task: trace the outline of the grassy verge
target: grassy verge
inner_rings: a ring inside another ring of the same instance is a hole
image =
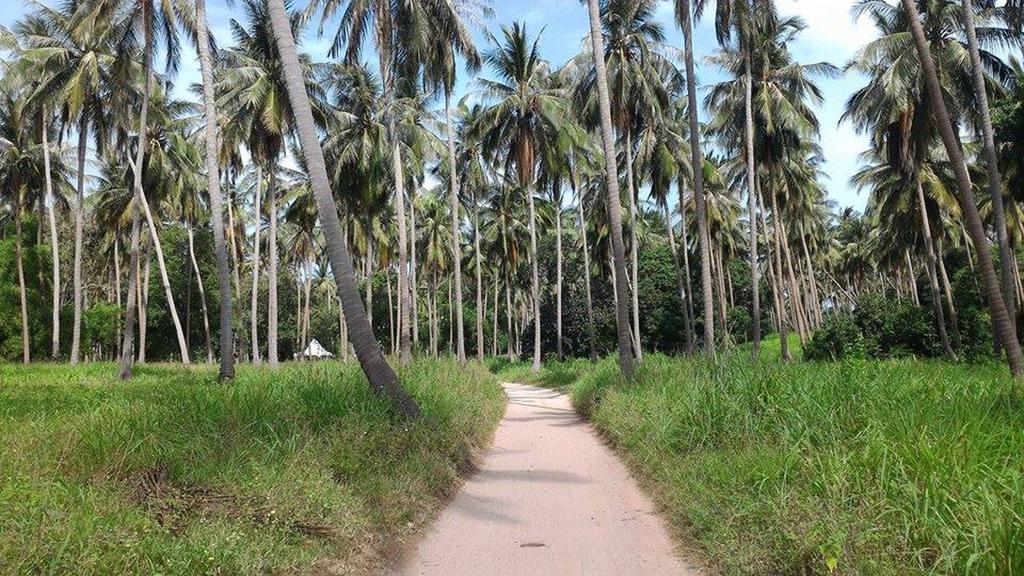
[[[739,351],[714,366],[703,361],[651,356],[640,366],[635,383],[622,383],[612,358],[599,364],[573,387],[574,402],[627,456],[667,510],[671,524],[726,574],[910,574],[915,573],[1024,574],[1024,407],[1010,400],[1010,383],[1004,367],[995,364],[969,366],[909,361],[779,365],[773,362],[753,363]]]
[[[327,363],[289,366],[276,373],[243,367],[235,384],[220,385],[208,370],[144,367],[131,383],[115,382],[111,365],[0,367],[0,573],[125,573],[236,574],[355,570],[374,566],[391,547],[426,523],[455,488],[475,449],[487,443],[502,413],[504,399],[494,377],[481,368],[459,369],[453,362],[419,361],[400,375],[424,410],[424,420],[412,425],[392,418],[385,403],[370,392],[356,366]]]

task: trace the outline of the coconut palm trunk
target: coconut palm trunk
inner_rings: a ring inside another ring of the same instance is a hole
[[[315,125],[288,17],[283,0],[269,0],[271,20],[280,54],[302,148],[307,164],[318,212],[350,335],[363,371],[373,389],[387,398],[398,412],[408,418],[419,418],[421,414],[418,406],[411,396],[401,387],[397,376],[385,360],[360,301],[353,267],[339,219]]]
[[[82,274],[83,252],[84,200],[86,151],[89,129],[89,118],[83,111],[79,125],[77,160],[77,183],[74,210],[74,251],[73,274],[73,307],[74,305],[70,361],[71,365],[77,365],[80,360],[81,327],[82,311]]]
[[[701,260],[701,282],[704,310],[704,347],[706,355],[711,358],[715,357],[714,307],[712,296],[712,281],[710,267],[710,237],[708,232],[703,169],[703,156],[701,148],[693,42],[693,16],[690,0],[676,0],[676,15],[683,33],[687,91],[687,104],[693,185]],[[760,319],[759,305],[754,311],[755,325],[759,325]],[[752,288],[757,291],[758,283],[752,282]],[[680,200],[680,211],[683,212],[683,204]]]
[[[46,193],[45,200],[50,235],[52,278],[52,295],[51,312],[52,316],[51,353],[51,359],[56,360],[60,357],[60,295],[61,289],[59,244],[56,220],[56,203],[53,188],[50,152],[48,136],[49,124],[45,108],[44,106],[42,112],[41,133],[43,152]]]
[[[453,278],[454,282],[455,329],[457,361],[462,365],[466,362],[465,340],[464,335],[461,247],[460,204],[459,200],[460,186],[456,161],[455,137],[451,109],[451,96],[450,91],[445,89],[445,103],[447,144],[449,160],[450,200],[452,247],[454,270]]]
[[[589,241],[588,243],[584,203],[584,192],[577,182],[576,186],[578,198],[577,205],[579,231],[581,243],[583,262],[582,274],[584,279],[587,315],[587,327],[589,356],[591,360],[597,360],[596,337],[590,267]],[[575,171],[572,177],[576,178]]]
[[[531,291],[534,332],[534,344],[532,369],[535,374],[540,372],[542,355],[541,346],[541,327],[539,273],[539,264],[537,244],[537,226],[534,194],[533,169],[530,165],[531,181],[526,190],[529,212],[530,255],[531,273]]]
[[[476,353],[478,361],[483,362],[485,356],[484,329],[486,305],[484,301],[482,267],[482,258],[480,240],[481,231],[479,209],[476,202],[474,202],[474,240],[475,262],[477,313],[476,331],[477,347]]]
[[[152,245],[156,252],[158,268],[164,290],[168,308],[174,325],[179,346],[182,364],[190,365],[189,351],[184,332],[174,300],[173,290],[170,282],[162,247],[155,224],[153,215],[141,188],[141,178],[137,176],[138,188],[138,197],[141,201],[142,210],[149,229]],[[136,163],[136,167],[141,165]]]
[[[639,271],[639,214],[634,172],[634,157],[632,137],[632,131],[628,126],[625,132],[626,172],[627,192],[630,204],[630,258],[631,264],[630,268],[631,280],[630,302],[632,307],[632,321],[634,352],[635,356],[638,361],[643,359],[641,340],[639,313],[639,297],[638,293]]]
[[[563,345],[563,308],[562,304],[563,292],[563,256],[562,233],[562,219],[561,200],[559,196],[555,207],[556,223],[556,324],[557,356],[559,361],[564,360]]]
[[[207,352],[207,363],[213,363],[213,351],[212,347],[207,300],[203,279],[198,264],[195,253],[194,240],[194,232],[190,223],[186,228],[188,241],[189,255],[200,295],[201,308],[202,310],[206,352]]]
[[[688,293],[685,284],[677,244],[667,202],[663,207],[669,244],[677,280],[677,284],[683,308],[684,332],[688,350],[692,349],[693,341],[693,328],[691,322],[691,318],[687,310]]]
[[[207,189],[210,205],[210,215],[217,269],[219,300],[219,346],[220,358],[219,379],[224,380],[234,379],[234,345],[231,282],[231,273],[225,240],[223,199],[220,188],[220,177],[218,157],[219,140],[212,56],[210,47],[205,0],[196,0],[196,24],[199,41],[197,45],[201,67],[205,127],[205,162]]]
[[[268,209],[268,296],[267,319],[267,360],[271,369],[276,369],[279,363],[278,352],[278,256],[277,229],[277,180],[276,161],[272,160],[269,166]]]
[[[22,201],[22,192],[20,188],[13,191],[15,196],[14,208],[15,232],[15,241],[16,263],[19,288],[20,311],[22,336],[21,340],[22,348],[23,364],[29,364],[31,360],[31,346],[28,319],[28,309],[25,278],[23,262]]]
[[[1014,320],[1009,314],[994,267],[987,237],[976,203],[968,170],[945,102],[935,66],[914,0],[902,0],[903,7],[909,15],[911,30],[929,95],[932,114],[936,121],[948,156],[956,176],[959,191],[958,198],[966,225],[977,252],[978,267],[981,273],[983,285],[995,331],[1006,354],[1010,370],[1015,379],[1024,378],[1024,362]]]
[[[747,174],[748,196],[748,217],[750,222],[755,222],[757,218],[756,212],[757,204],[754,191],[756,187],[756,172],[754,142],[754,132],[752,104],[753,94],[753,83],[749,47],[744,47],[745,91],[744,103],[745,111],[745,155]],[[752,358],[757,359],[760,353],[761,334],[760,293],[759,289],[760,279],[758,248],[757,227],[751,224],[749,236],[749,253],[751,276],[752,306]]]
[[[262,169],[257,162],[256,169],[256,181],[254,193],[254,241],[252,271],[252,280],[250,318],[250,335],[252,363],[256,365],[261,365],[258,326],[259,290],[260,244],[260,234],[262,210]]]
[[[678,209],[680,217],[681,246],[683,270],[683,276],[687,297],[685,301],[685,310],[691,330],[688,336],[688,352],[692,354],[695,350],[696,340],[696,325],[693,298],[693,290],[691,280],[691,270],[689,254],[689,244],[687,218],[685,200],[685,176],[680,174],[678,182]]]
[[[989,101],[974,18],[974,10],[971,0],[962,0],[962,10],[972,67],[972,75],[979,109],[988,179],[988,186],[993,208],[993,223],[997,238],[1001,263],[1002,285],[1005,307],[1010,320],[1016,322],[1015,276],[1014,271],[1016,260],[1012,250],[1006,222],[1002,179],[999,168]]]
[[[627,295],[626,260],[622,231],[621,201],[614,145],[607,71],[603,56],[605,52],[600,19],[598,0],[587,0],[590,22],[592,52],[594,56],[599,100],[602,139],[608,200],[609,225],[611,229],[613,260],[615,275],[616,293],[620,295],[616,302],[617,337],[619,346],[619,363],[622,374],[627,378],[633,378],[634,365],[629,314],[625,294]]]
[[[927,260],[927,265],[932,304],[936,327],[942,344],[945,356],[949,359],[955,361],[956,355],[951,346],[947,332],[942,302],[942,296],[938,279],[937,260],[923,187],[920,178],[920,171],[915,179],[916,191]]]

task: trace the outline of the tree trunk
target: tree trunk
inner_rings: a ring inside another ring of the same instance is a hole
[[[78,364],[80,359],[81,326],[82,312],[82,273],[83,251],[84,199],[86,149],[88,139],[89,123],[89,117],[83,112],[80,120],[77,157],[78,164],[77,185],[74,212],[74,231],[73,296],[74,306],[70,362],[73,366]]]
[[[604,45],[598,0],[587,0],[589,12],[592,48],[596,72],[600,111],[602,141],[605,167],[605,175],[608,198],[609,225],[611,230],[616,289],[619,294],[626,294],[625,249],[622,236],[621,202],[612,129],[611,110],[606,65],[604,61]],[[619,347],[619,362],[621,371],[624,377],[632,379],[634,371],[634,360],[630,332],[629,315],[625,298],[618,298],[616,305],[617,335]]]
[[[449,177],[450,183],[450,201],[452,244],[454,271],[453,275],[454,283],[456,353],[457,361],[461,364],[465,364],[466,360],[463,314],[463,302],[461,256],[461,240],[459,186],[460,186],[456,164],[455,138],[451,110],[450,91],[445,90],[445,102],[447,141],[450,171]]]
[[[920,299],[917,287],[916,274],[910,254],[909,249],[904,252],[905,263],[907,267],[909,290],[913,301],[916,306],[920,306]]]
[[[115,301],[118,311],[116,341],[116,357],[120,362],[122,351],[122,343],[123,333],[121,309],[123,304],[122,299],[121,264],[119,242],[115,235],[113,244],[114,252],[114,275],[116,299]]]
[[[205,343],[207,354],[207,362],[213,364],[213,353],[211,339],[207,301],[203,279],[196,259],[194,245],[194,232],[190,223],[186,228],[188,237],[189,249],[189,253],[197,284],[199,290],[203,320]]]
[[[949,310],[950,322],[950,328],[953,334],[953,342],[956,349],[963,351],[960,331],[958,314],[951,285],[944,262],[944,254],[941,236],[936,239],[937,258],[938,268],[943,290]]]
[[[511,295],[511,280],[506,274],[506,324],[508,347],[508,357],[511,362],[514,362],[518,360],[513,344],[512,300]]]
[[[687,316],[690,329],[687,338],[688,353],[694,353],[696,342],[695,314],[693,302],[693,291],[691,281],[691,272],[689,256],[689,246],[684,192],[685,188],[685,177],[680,175],[678,182],[678,208],[681,220],[680,224],[682,247],[682,254],[685,288],[687,296],[685,303],[686,308],[684,312]]]
[[[308,167],[320,219],[349,329],[362,368],[371,386],[390,400],[395,410],[409,418],[418,419],[421,414],[416,402],[401,386],[397,376],[384,359],[358,295],[354,271],[340,223],[308,98],[284,0],[269,0],[271,20],[280,54],[303,151]]]
[[[259,270],[261,250],[260,243],[260,233],[262,213],[262,187],[263,183],[262,168],[257,162],[256,167],[256,182],[254,204],[254,242],[252,272],[251,306],[250,321],[250,336],[252,351],[252,361],[256,366],[261,364],[258,327],[259,305]]]
[[[365,298],[365,304],[368,321],[372,328],[373,318],[373,285],[374,271],[375,245],[373,233],[373,226],[371,217],[367,215],[367,254],[365,255],[364,272],[366,277]]]
[[[690,318],[686,309],[687,305],[688,295],[683,277],[675,235],[667,202],[664,206],[664,213],[666,224],[668,238],[673,261],[674,268],[676,273],[677,283],[683,309],[684,331],[688,349],[692,349],[693,337],[693,328],[690,322]]]
[[[966,33],[972,66],[972,74],[978,101],[988,178],[988,187],[993,209],[993,225],[996,231],[1001,262],[1002,290],[1006,311],[1011,322],[1016,323],[1016,302],[1014,286],[1014,267],[1016,262],[1010,243],[1004,208],[1003,183],[999,168],[989,101],[974,20],[974,11],[971,0],[961,0]]]
[[[752,106],[753,81],[749,49],[744,49],[745,95],[744,101],[745,111],[745,149],[748,192],[748,214],[750,223],[756,221],[757,202],[754,197],[756,186],[756,172],[754,142],[754,124]],[[760,278],[757,231],[755,226],[750,226],[749,252],[751,276],[752,306],[752,356],[755,360],[759,357],[761,340],[760,295],[759,290]]]
[[[952,361],[956,361],[956,355],[951,346],[946,327],[938,276],[936,255],[923,187],[920,178],[920,171],[918,170],[916,179],[916,192],[927,258],[927,268],[932,299],[932,305],[936,326],[945,356]]]
[[[141,271],[143,278],[137,285],[139,286],[138,301],[139,335],[138,363],[146,363],[147,340],[148,332],[147,328],[148,324],[148,303],[150,299],[151,266],[152,256],[151,242],[146,242],[146,255],[144,268],[139,268],[137,272]],[[140,228],[140,237],[141,235],[141,213],[139,214]]]
[[[813,303],[813,309],[816,325],[820,327],[822,323],[821,305],[821,300],[813,263],[806,240],[806,233],[803,222],[800,222],[801,245],[806,264]]]
[[[388,306],[388,317],[389,335],[391,343],[391,354],[395,355],[398,351],[398,336],[395,323],[395,314],[393,288],[390,276],[390,271],[385,267],[385,281]],[[401,275],[400,268],[396,273]]]
[[[219,341],[220,357],[219,380],[229,380],[234,378],[234,345],[231,285],[231,272],[227,255],[224,230],[224,208],[220,187],[219,156],[219,139],[212,58],[210,46],[205,0],[196,0],[196,24],[199,41],[197,43],[202,75],[205,133],[205,164],[211,223],[214,239],[214,250],[216,259],[219,296]]]
[[[161,243],[158,236],[153,216],[147,201],[141,189],[141,178],[139,182],[138,194],[141,201],[144,216],[149,228],[153,248],[156,252],[158,266],[169,310],[175,327],[182,363],[187,366],[191,363],[182,325],[174,301],[173,291],[168,275]],[[136,163],[136,167],[141,166]]]
[[[500,296],[499,291],[499,278],[496,272],[495,274],[494,279],[494,285],[493,316],[492,320],[493,324],[492,333],[492,338],[491,355],[496,357],[498,353],[497,351],[498,331],[498,320],[499,314],[498,309]]]
[[[277,369],[279,364],[278,347],[278,250],[277,239],[277,174],[276,159],[272,159],[269,168],[268,205],[268,306],[267,344],[268,348],[267,357],[268,363],[271,369]]]
[[[637,360],[641,361],[643,357],[641,339],[639,312],[639,269],[639,243],[638,239],[639,217],[637,202],[637,195],[633,168],[634,160],[633,146],[631,129],[627,128],[625,132],[626,170],[627,191],[630,201],[630,216],[631,226],[630,230],[631,290],[630,294],[632,310],[632,321],[634,352]]]
[[[474,201],[474,249],[476,256],[475,261],[477,312],[476,332],[477,340],[477,360],[483,363],[485,354],[484,347],[484,328],[486,304],[482,301],[483,289],[482,266],[482,257],[480,243],[480,237],[481,231],[478,205]]]
[[[437,306],[437,272],[435,267],[432,271],[431,282],[431,290],[429,295],[430,301],[430,347],[432,357],[438,358],[439,343],[438,345],[439,337],[438,317]]]
[[[22,346],[23,364],[30,364],[31,358],[28,317],[28,310],[26,288],[23,261],[22,214],[21,190],[15,190],[14,215],[16,231],[15,244],[17,272],[18,278],[22,336]]]
[[[977,252],[979,267],[995,331],[1006,353],[1010,370],[1014,378],[1018,380],[1024,377],[1024,362],[1014,320],[1010,315],[1003,297],[990,252],[988,239],[975,200],[969,173],[939,84],[937,73],[914,0],[902,0],[903,7],[910,16],[911,29],[931,102],[931,111],[936,121],[947,153],[957,177],[959,191],[958,198],[966,225]]]
[[[589,246],[585,216],[584,201],[584,191],[577,181],[576,185],[578,198],[577,205],[580,238],[582,247],[583,267],[587,313],[587,327],[589,354],[590,360],[597,360],[596,337],[591,279]],[[574,170],[573,177],[575,182],[577,176]]]
[[[531,292],[534,320],[534,345],[532,369],[535,374],[540,373],[541,363],[541,331],[539,272],[539,266],[537,244],[537,233],[536,214],[534,196],[534,186],[531,167],[531,181],[526,189],[529,213],[530,254],[531,274]]]
[[[786,323],[785,298],[782,292],[782,284],[778,273],[781,266],[781,261],[777,245],[775,250],[768,250],[767,258],[775,308],[775,313],[780,339],[780,352],[782,361],[790,361],[791,357],[788,345],[788,333]],[[763,227],[763,233],[767,243],[772,236],[769,232],[766,213],[764,209],[764,203],[755,185],[755,193],[758,197],[757,202],[761,209],[760,221]],[[756,205],[754,214],[758,214]]]
[[[560,197],[555,205],[556,225],[556,322],[557,356],[559,361],[564,360],[563,347],[563,328],[562,307],[563,263],[562,231],[561,208]]]
[[[60,259],[58,233],[56,222],[56,203],[53,190],[50,153],[48,137],[49,121],[45,107],[43,107],[42,116],[42,139],[46,194],[45,199],[50,235],[52,275],[52,311],[51,360],[57,360],[60,355],[60,291],[61,287],[60,270]]]
[[[412,347],[415,352],[419,349],[419,324],[418,277],[417,248],[416,243],[418,237],[416,219],[415,196],[416,189],[411,189],[409,192],[410,221],[411,237],[409,242],[410,254],[410,262],[411,308],[410,313],[411,319]]]

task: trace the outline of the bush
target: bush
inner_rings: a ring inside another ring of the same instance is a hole
[[[804,359],[812,361],[835,361],[847,358],[866,358],[865,340],[853,314],[848,312],[835,312],[826,317],[822,326],[804,348]]]

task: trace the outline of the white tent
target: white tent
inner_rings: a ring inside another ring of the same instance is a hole
[[[333,358],[334,354],[325,349],[316,339],[312,339],[303,353],[299,354],[295,354],[295,358],[304,357],[310,359],[326,359]]]

